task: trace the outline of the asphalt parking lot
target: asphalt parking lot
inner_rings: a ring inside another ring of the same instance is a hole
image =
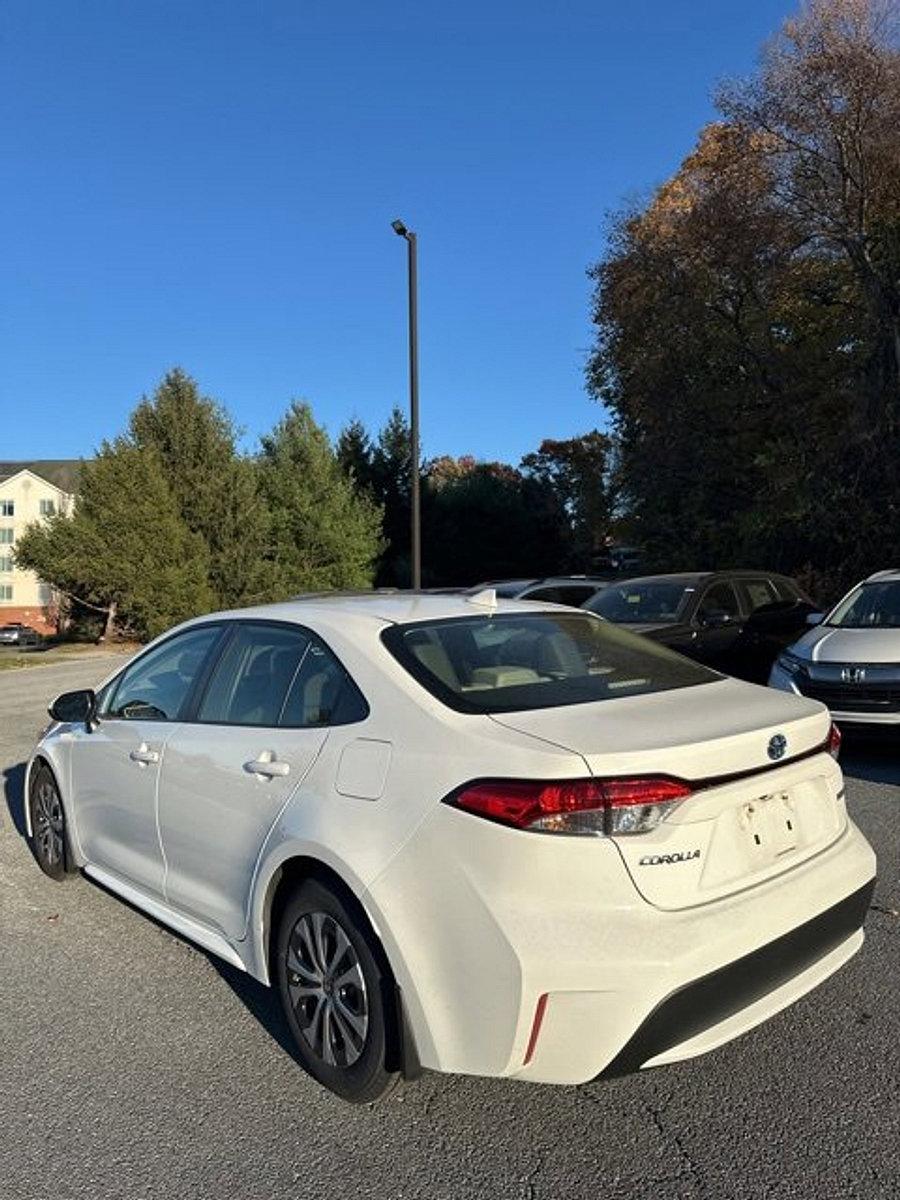
[[[879,854],[879,879],[862,954],[818,990],[756,1031],[702,1059],[607,1083],[570,1089],[428,1074],[372,1110],[351,1108],[315,1086],[293,1062],[274,998],[261,986],[196,950],[81,877],[56,886],[39,872],[22,837],[23,767],[53,694],[102,679],[110,665],[96,660],[0,673],[0,764],[6,804],[0,806],[0,1196],[5,1200],[160,1198],[354,1197],[405,1198],[684,1198],[899,1197],[900,1185],[900,743],[850,746],[844,760],[851,811]]]

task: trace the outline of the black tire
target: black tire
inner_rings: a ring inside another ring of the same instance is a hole
[[[31,842],[32,853],[41,869],[46,875],[59,882],[72,873],[65,814],[56,780],[52,770],[44,763],[40,763],[31,774],[28,802],[32,833]]]
[[[351,1103],[373,1103],[396,1086],[400,1074],[387,1066],[394,1026],[394,986],[383,952],[361,909],[353,898],[312,878],[299,885],[282,910],[275,949],[277,985],[286,1019],[291,1031],[301,1065],[319,1083]]]

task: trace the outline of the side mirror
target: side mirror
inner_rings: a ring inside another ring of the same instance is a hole
[[[824,619],[825,614],[821,612],[809,612],[806,617],[806,624],[809,626],[815,626],[821,624]]]
[[[95,715],[96,705],[96,696],[94,691],[90,689],[83,689],[62,694],[55,699],[48,709],[49,714],[53,720],[63,723],[75,723],[84,722],[89,725]]]

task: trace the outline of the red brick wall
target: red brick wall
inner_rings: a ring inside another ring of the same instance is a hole
[[[17,622],[31,626],[43,634],[53,634],[57,632],[55,623],[51,618],[50,610],[41,606],[29,607],[18,607],[10,605],[0,604],[0,625]]]

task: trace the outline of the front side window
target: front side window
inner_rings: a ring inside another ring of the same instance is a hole
[[[56,510],[55,505],[55,501],[52,499],[41,499],[39,502],[39,511],[41,516],[50,516],[54,515]]]
[[[698,609],[698,618],[702,621],[736,620],[740,617],[740,609],[736,591],[732,584],[723,582],[712,585],[703,596]]]
[[[14,529],[7,527],[0,528],[0,544],[12,545],[14,541]]]
[[[586,607],[613,622],[641,624],[674,623],[679,619],[694,590],[691,586],[676,581],[652,581],[627,584],[613,584],[605,588],[587,603]]]
[[[458,711],[480,713],[522,711],[649,694],[720,680],[718,674],[653,642],[591,616],[576,613],[498,614],[392,626],[381,635],[384,643],[398,661],[433,695]]]
[[[14,506],[14,501],[10,500],[0,500],[0,517],[12,517],[15,515]]]
[[[748,579],[743,581],[744,590],[749,604],[749,609],[751,613],[758,609],[776,602],[777,597],[774,590],[768,581],[763,579]]]
[[[210,650],[220,634],[220,627],[212,625],[186,631],[173,637],[145,654],[123,673],[110,695],[109,703],[103,715],[126,720],[171,721],[177,720]]]
[[[0,600],[9,601],[13,600],[13,589],[11,585],[0,585]]]
[[[275,727],[305,728],[347,723],[365,718],[368,711],[361,696],[344,669],[325,646],[304,629],[265,624],[239,623],[213,672],[197,713],[197,720],[206,723]]]
[[[0,556],[0,572],[11,573],[15,567],[11,556],[6,555],[4,556]]]
[[[889,580],[881,582],[864,583],[857,588],[828,615],[826,624],[846,628],[900,628],[900,580]]]

